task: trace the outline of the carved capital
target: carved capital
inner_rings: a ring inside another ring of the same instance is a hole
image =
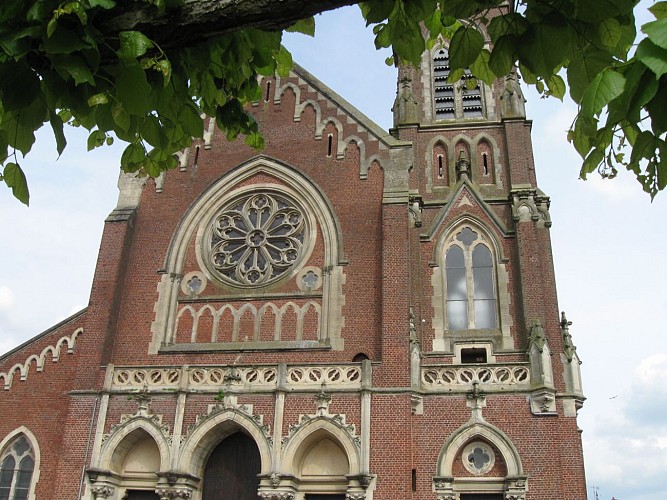
[[[105,499],[111,496],[115,493],[115,488],[111,486],[107,485],[93,485],[91,488],[91,492],[95,500],[101,499]]]
[[[265,500],[295,500],[295,494],[291,492],[283,491],[263,491],[258,493],[259,497]]]
[[[156,494],[160,497],[160,500],[171,500],[184,499],[186,500],[192,498],[192,491],[187,488],[159,488],[155,490]]]

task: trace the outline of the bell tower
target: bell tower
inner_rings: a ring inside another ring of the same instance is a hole
[[[514,71],[490,85],[477,80],[467,69],[458,81],[450,81],[449,52],[445,41],[422,54],[420,66],[399,65],[392,136],[412,143],[412,164],[409,169],[410,207],[410,294],[411,315],[412,374],[419,373],[420,401],[416,408],[440,408],[453,431],[440,453],[438,472],[432,479],[437,498],[497,498],[527,498],[528,483],[535,499],[557,494],[562,498],[586,498],[582,451],[575,415],[584,402],[579,369],[579,358],[574,356],[568,321],[559,317],[550,238],[550,198],[538,187],[530,137],[531,121],[527,119],[518,72]],[[552,472],[564,478],[557,488],[549,491],[549,478],[520,465],[528,460],[560,462]],[[468,418],[453,417],[452,407],[458,408],[457,397],[466,400]],[[573,461],[560,461],[565,446],[578,450]],[[498,460],[503,462],[505,478],[494,486],[490,476],[499,477]],[[482,490],[492,496],[476,497]],[[465,467],[457,467],[462,456]]]

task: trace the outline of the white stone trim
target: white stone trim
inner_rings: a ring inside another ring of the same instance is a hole
[[[0,372],[0,379],[5,390],[9,390],[12,385],[14,377],[17,371],[19,372],[21,381],[27,381],[31,365],[34,361],[37,372],[42,372],[45,366],[47,353],[51,353],[52,361],[55,363],[59,361],[63,346],[67,343],[67,354],[73,354],[76,343],[77,337],[83,332],[83,328],[78,328],[69,336],[63,336],[54,345],[50,345],[44,348],[39,355],[33,354],[29,356],[23,364],[19,363],[14,364],[7,372]]]
[[[182,270],[189,243],[195,235],[201,235],[201,227],[208,222],[223,202],[241,191],[266,187],[285,193],[297,200],[311,219],[311,238],[319,226],[324,246],[324,277],[322,304],[320,319],[320,338],[329,340],[332,349],[338,350],[343,348],[341,333],[344,323],[342,285],[345,280],[342,265],[344,261],[343,252],[342,231],[332,207],[321,189],[295,169],[266,157],[259,156],[239,166],[223,176],[198,198],[184,214],[172,238],[165,260],[164,273],[158,286],[158,299],[154,308],[156,315],[151,327],[152,340],[149,346],[149,353],[156,354],[162,345],[175,342],[176,308]],[[234,188],[250,178],[264,172],[284,182],[286,186],[275,184],[265,186],[259,185],[245,188]],[[200,241],[198,236],[196,247],[198,251]],[[209,280],[215,278],[207,273]]]
[[[25,426],[19,426],[4,437],[4,438],[0,443],[0,460],[3,458],[7,446],[13,442],[19,435],[24,435],[30,443],[32,449],[34,460],[34,467],[30,487],[28,494],[28,500],[36,500],[36,493],[35,495],[36,486],[39,480],[40,472],[41,452],[35,435]]]

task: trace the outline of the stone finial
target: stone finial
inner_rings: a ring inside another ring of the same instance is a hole
[[[401,72],[398,83],[396,99],[392,108],[394,119],[394,126],[405,124],[415,124],[419,122],[418,113],[418,101],[413,97],[412,84],[412,78],[407,72],[398,70]]]
[[[532,325],[530,331],[528,351],[534,344],[540,353],[544,351],[544,349],[546,342],[546,337],[542,326],[540,320],[535,320]]]
[[[138,393],[132,395],[127,398],[133,400],[138,403],[137,416],[142,416],[146,417],[149,413],[149,407],[151,402],[151,398],[148,392],[147,386],[145,385],[142,391]]]
[[[572,362],[576,352],[576,347],[574,346],[571,334],[569,332],[569,328],[572,324],[572,322],[567,320],[565,312],[561,312],[561,322],[560,324],[564,347],[564,352],[569,362]]]
[[[505,85],[502,94],[500,98],[501,102],[501,114],[502,118],[526,118],[525,107],[526,100],[522,92],[519,81],[521,79],[515,69],[505,77]]]
[[[467,158],[464,150],[460,150],[459,157],[456,162],[456,170],[457,180],[464,176],[466,178],[470,178],[471,168],[471,164]]]
[[[316,404],[316,415],[329,415],[329,408],[331,400],[331,396],[325,393],[325,383],[322,383],[321,391],[314,397]]]

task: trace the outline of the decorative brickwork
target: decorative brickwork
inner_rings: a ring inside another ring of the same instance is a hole
[[[34,458],[29,500],[119,500],[140,490],[165,499],[200,499],[215,480],[226,457],[212,459],[219,446],[230,446],[228,459],[248,467],[235,473],[248,495],[270,500],[297,500],[326,494],[349,500],[457,500],[462,494],[502,496],[514,500],[586,499],[582,452],[576,415],[584,400],[578,356],[566,317],[559,318],[551,253],[549,199],[536,185],[528,123],[523,116],[523,99],[515,77],[480,87],[466,98],[456,85],[440,81],[442,46],[424,53],[421,68],[401,66],[392,134],[380,129],[332,90],[297,65],[288,77],[261,78],[265,98],[249,107],[267,139],[262,155],[238,142],[228,142],[208,118],[204,137],[179,155],[179,167],[152,181],[121,175],[119,203],[107,220],[88,308],[0,359],[0,407],[0,459]],[[24,435],[32,451],[7,451]],[[445,106],[433,102],[451,90],[454,96]]]

